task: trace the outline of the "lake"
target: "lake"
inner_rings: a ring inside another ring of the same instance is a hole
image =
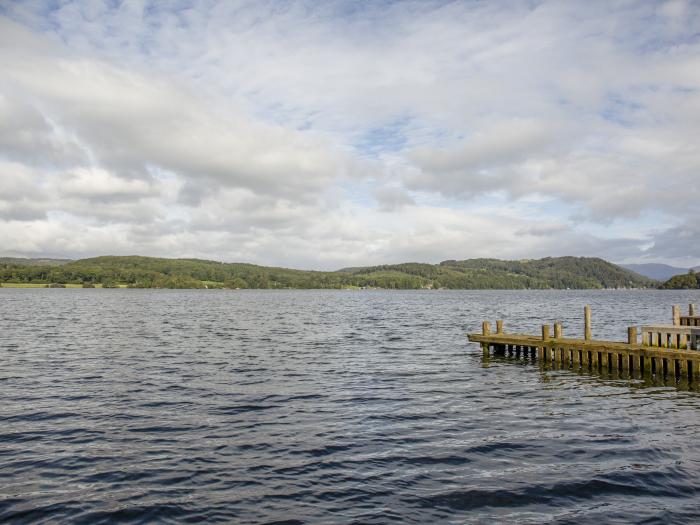
[[[593,307],[593,338],[625,339],[628,324],[670,322],[671,304],[700,303],[699,291],[291,291],[36,289],[0,289],[0,521],[62,523],[244,522],[249,523],[523,523],[698,522],[700,518],[700,393],[666,384],[544,368],[536,362],[503,358],[483,360],[480,346],[466,342],[467,331],[479,331],[483,320],[505,319],[506,330],[539,333],[541,322],[563,321],[566,335],[583,334],[583,304]]]

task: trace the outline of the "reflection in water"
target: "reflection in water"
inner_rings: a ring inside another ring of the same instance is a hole
[[[575,368],[569,364],[563,364],[559,362],[549,363],[541,363],[532,355],[522,355],[514,352],[506,354],[492,354],[488,356],[482,356],[482,366],[488,368],[492,362],[507,363],[514,365],[526,363],[535,363],[540,372],[540,380],[547,383],[550,379],[550,372],[565,372],[586,378],[590,377],[592,386],[598,383],[605,386],[619,386],[625,388],[635,388],[640,389],[662,387],[671,387],[681,391],[700,392],[700,381],[690,381],[684,378],[679,379],[673,376],[665,375],[661,377],[654,374],[645,374],[635,370],[621,370],[603,367],[597,369],[586,367]]]

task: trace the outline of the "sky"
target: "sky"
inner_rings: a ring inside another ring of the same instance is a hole
[[[291,1],[4,1],[0,2],[0,255],[80,258],[106,254],[187,257],[323,270],[361,265],[485,257],[517,259],[567,255],[600,257],[620,263],[659,262],[689,267],[700,263],[700,1]]]

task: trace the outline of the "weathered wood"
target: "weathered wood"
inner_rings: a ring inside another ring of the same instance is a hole
[[[554,338],[557,339],[561,338],[563,334],[562,329],[562,324],[558,322],[554,324]]]
[[[631,326],[629,327],[628,328],[628,343],[631,344],[637,344],[637,327],[635,326]]]
[[[591,309],[589,305],[584,306],[584,340],[592,340],[591,321]]]
[[[547,325],[542,325],[542,340],[547,342],[550,338],[550,327],[547,323]]]
[[[672,308],[672,313],[673,325],[676,326],[680,326],[680,306],[678,305],[673,305]]]
[[[662,378],[665,376],[666,370],[666,359],[660,356],[656,356],[656,366],[655,373],[657,377]]]
[[[565,338],[543,340],[539,337],[525,334],[491,334],[487,325],[487,334],[469,334],[470,341],[481,343],[486,356],[490,348],[500,352],[506,349],[525,352],[532,348],[538,348],[537,357],[546,362],[565,365],[572,364],[576,369],[580,365],[586,366],[590,363],[593,368],[629,369],[638,370],[646,374],[654,373],[661,378],[666,374],[674,376],[678,374],[684,378],[692,377],[700,382],[700,351],[684,348],[667,348],[645,344],[632,344],[628,342],[599,341]],[[678,331],[692,327],[671,327]],[[548,329],[543,329],[543,335],[548,337]]]
[[[581,359],[580,358],[580,350],[576,348],[572,348],[572,364],[575,369],[579,368],[580,366]]]
[[[630,361],[629,357],[631,356],[625,352],[621,352],[617,355],[619,355],[620,365],[620,369],[623,370],[629,370],[630,368]]]
[[[482,334],[485,335],[490,335],[490,324],[488,321],[484,321],[482,324]]]
[[[496,330],[497,334],[503,334],[503,320],[497,320],[496,323]]]

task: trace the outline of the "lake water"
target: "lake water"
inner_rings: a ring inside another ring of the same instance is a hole
[[[0,521],[61,523],[168,522],[323,523],[533,523],[696,522],[700,521],[700,393],[670,384],[655,385],[637,380],[542,368],[535,362],[503,358],[483,361],[479,346],[466,342],[467,331],[479,331],[482,320],[506,319],[506,330],[538,332],[542,322],[562,320],[566,334],[582,333],[582,306],[592,305],[594,337],[624,340],[628,324],[670,321],[671,304],[700,303],[699,292],[643,291],[224,291],[0,289]]]

